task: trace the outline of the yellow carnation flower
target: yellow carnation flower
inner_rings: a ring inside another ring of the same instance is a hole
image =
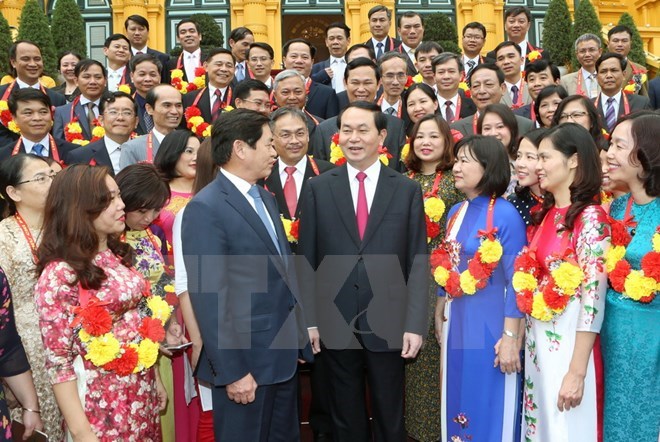
[[[131,93],[131,90],[129,85],[124,84],[118,86],[118,91],[123,92],[129,94]]]
[[[534,295],[533,300],[531,316],[541,321],[547,322],[551,320],[553,316],[552,312],[545,302],[541,293]]]
[[[644,276],[643,272],[636,270],[631,270],[630,274],[625,280],[624,285],[624,289],[627,295],[633,300],[638,301],[644,297],[650,296],[657,289],[655,280],[650,277]]]
[[[8,110],[8,104],[6,100],[0,100],[0,111]]]
[[[171,71],[171,77],[172,79],[177,78],[183,78],[183,71],[180,69],[175,69]]]
[[[20,129],[14,120],[12,119],[8,124],[8,129],[13,132],[16,133],[20,133]]]
[[[290,234],[291,229],[292,221],[283,217],[281,217],[281,221],[283,225],[284,230],[286,234],[288,242],[294,242],[296,241],[294,237]]]
[[[408,155],[410,148],[410,144],[408,143],[406,143],[402,148],[400,155],[401,162],[402,161],[404,161]]]
[[[423,76],[421,74],[417,74],[412,78],[414,83],[422,83],[423,81]]]
[[[175,291],[175,287],[173,285],[169,284],[168,284],[164,286],[164,291],[167,293],[174,293]]]
[[[584,278],[584,274],[580,268],[576,265],[568,262],[562,262],[559,267],[551,271],[552,277],[554,278],[556,286],[567,295],[572,295],[582,282]]]
[[[154,365],[158,357],[159,348],[159,344],[149,339],[143,339],[140,343],[137,349],[138,357],[138,362],[135,373],[140,370],[137,368],[148,368]]]
[[[203,117],[199,116],[193,116],[189,118],[188,123],[189,123],[196,127],[197,126],[204,122],[204,121]]]
[[[624,246],[618,246],[610,247],[606,255],[606,269],[608,273],[613,271],[617,262],[624,258],[626,250]]]
[[[72,122],[68,124],[68,132],[71,133],[76,133],[74,134],[82,133],[82,129],[80,124],[77,122]]]
[[[467,271],[465,271],[460,274],[460,286],[464,293],[467,294],[472,295],[476,293],[477,287],[476,289],[477,280],[473,277],[471,273]]]
[[[331,146],[330,158],[330,162],[335,163],[339,160],[343,158],[344,158],[344,156],[343,152],[340,147],[336,144],[332,143]]]
[[[171,308],[169,304],[164,300],[160,297],[156,296],[151,296],[147,301],[147,307],[151,310],[153,318],[159,319],[164,323],[169,319],[171,312]]]
[[[199,90],[205,87],[206,83],[206,81],[205,76],[198,76],[200,77],[196,77],[193,81],[193,84],[195,84]]]
[[[230,112],[234,110],[234,107],[230,106],[232,105],[228,105],[224,108],[224,112]]]
[[[518,271],[514,273],[512,281],[513,288],[517,291],[528,290],[535,290],[538,284],[536,278],[532,275],[526,272]]]
[[[78,335],[81,341],[81,342],[85,343],[89,342],[92,338],[92,336],[83,329],[81,328]]]
[[[110,333],[104,334],[106,335],[91,339],[87,345],[87,353],[84,358],[90,361],[97,366],[102,366],[116,358],[120,351],[120,342]]]
[[[660,253],[660,235],[659,233],[655,233],[652,238],[652,246],[654,251]]]
[[[386,154],[381,154],[379,157],[380,161],[386,166],[390,165],[389,164],[389,159]]]
[[[480,246],[478,250],[480,251],[482,261],[487,264],[494,263],[500,260],[503,252],[503,249],[499,241],[489,240],[491,239],[485,239]]]
[[[92,136],[95,137],[100,138],[104,137],[105,133],[105,129],[104,128],[100,126],[96,126],[92,131]]]
[[[623,88],[624,92],[635,93],[636,89],[636,85],[634,84],[631,84],[627,85]]]
[[[450,275],[449,271],[445,268],[441,266],[438,266],[434,272],[434,278],[437,283],[441,286],[445,286],[448,280]]]
[[[469,89],[469,87],[466,82],[460,82],[458,87],[464,91],[470,90]]]
[[[436,197],[432,197],[427,199],[424,203],[424,207],[425,213],[431,221],[435,222],[439,222],[445,211],[445,204],[442,199]]]
[[[212,132],[212,125],[209,125],[203,132],[203,137],[207,137],[211,136]]]
[[[76,140],[72,140],[71,143],[74,144],[82,146],[89,144],[89,140],[81,139],[74,139]]]

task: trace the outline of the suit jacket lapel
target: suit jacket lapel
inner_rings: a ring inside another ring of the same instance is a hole
[[[97,164],[102,165],[109,166],[111,170],[113,169],[112,162],[110,158],[107,150],[106,145],[103,139],[98,147],[93,148],[93,152],[92,157],[97,163]]]
[[[391,179],[399,174],[388,167],[381,164],[381,169],[374,197],[370,211],[367,224],[362,243],[361,250],[365,246],[378,228],[396,191],[395,180]]]
[[[268,189],[275,197],[279,208],[279,212],[287,219],[291,219],[291,214],[289,213],[285,198],[284,199],[283,188],[279,174],[279,166],[277,163],[273,168],[270,176],[266,180],[266,185]]]
[[[83,136],[87,139],[91,139],[91,131],[89,123],[87,116],[86,108],[81,103],[77,103],[74,110],[74,113],[78,119],[80,124],[83,131]]]
[[[304,191],[306,187],[306,182],[313,177],[317,176],[312,167],[310,163],[309,157],[307,157],[306,166],[302,183],[299,195],[301,196],[304,195]],[[300,214],[301,203],[300,205],[300,197],[298,200],[298,204],[296,208],[295,218],[297,219]]]
[[[212,119],[212,116],[210,102],[210,93],[208,88],[206,88],[203,93],[203,94],[198,103],[198,106],[202,114],[202,116],[206,122],[211,123]]]
[[[336,208],[343,223],[351,238],[358,248],[361,242],[359,236],[355,211],[352,198],[346,165],[337,169],[327,172],[334,175],[334,182],[331,187],[331,191]]]

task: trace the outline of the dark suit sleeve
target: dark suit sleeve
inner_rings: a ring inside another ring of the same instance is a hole
[[[58,140],[65,140],[64,129],[65,121],[67,116],[65,111],[65,106],[60,108],[56,108],[54,118],[52,130],[52,135]]]
[[[339,112],[339,105],[336,93],[334,91],[331,87],[331,93],[328,94],[326,105],[326,114],[323,118],[327,119],[336,116],[338,116]]]
[[[316,244],[317,240],[316,203],[316,199],[314,193],[312,180],[307,183],[301,198],[300,220],[299,231],[298,254],[303,256],[309,265],[299,264],[296,269],[298,273],[301,299],[305,313],[308,328],[317,326],[315,295],[316,290],[315,277],[314,272],[318,268]]]
[[[320,62],[313,65],[311,74],[310,76],[313,81],[326,85],[331,85],[332,80],[325,70],[325,62]]]
[[[407,269],[408,273],[408,279],[407,283],[408,293],[407,309],[405,318],[404,331],[424,336],[428,330],[427,318],[428,304],[428,287],[429,275],[425,218],[424,208],[421,187],[417,184],[411,192],[410,213],[408,231]]]
[[[322,122],[311,135],[310,143],[311,147],[311,151],[315,159],[317,158],[322,160],[329,161],[329,147],[330,141],[325,139],[325,137],[327,131],[325,126]]]

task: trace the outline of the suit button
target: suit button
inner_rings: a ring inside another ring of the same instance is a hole
[[[359,288],[358,284],[354,284],[354,289],[356,290],[360,289]]]

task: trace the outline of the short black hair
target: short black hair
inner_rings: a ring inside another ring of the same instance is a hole
[[[627,62],[625,58],[621,55],[617,53],[611,52],[607,52],[598,59],[595,64],[596,72],[598,72],[600,65],[605,61],[609,59],[614,58],[618,59],[622,71],[625,71],[627,66]]]
[[[129,25],[129,21],[132,21],[138,25],[144,27],[148,32],[149,30],[149,24],[148,20],[144,17],[140,15],[136,14],[135,14],[126,18],[125,22],[124,23],[124,27],[127,31],[127,29]]]
[[[336,28],[342,29],[344,32],[346,39],[350,38],[350,34],[351,30],[344,22],[334,22],[325,27],[325,33],[326,37],[329,31],[330,30]]]
[[[102,116],[107,106],[108,105],[114,103],[117,99],[122,98],[126,98],[131,101],[134,113],[138,116],[138,107],[137,103],[131,95],[127,93],[120,91],[113,92],[106,92],[101,98],[99,104],[99,112]]]
[[[508,17],[513,17],[517,16],[521,14],[525,14],[526,18],[530,23],[532,21],[532,17],[531,12],[529,8],[525,6],[516,6],[506,10],[504,16],[505,22]]]
[[[434,41],[422,41],[415,50],[415,55],[422,53],[427,53],[431,52],[435,50],[439,54],[443,54],[444,50],[440,44]]]
[[[470,75],[470,80],[473,75],[480,70],[486,69],[495,72],[497,76],[500,85],[504,84],[505,80],[505,76],[503,71],[496,65],[492,63],[480,63],[473,69]]]
[[[608,40],[610,39],[613,34],[615,34],[625,32],[629,35],[632,40],[632,31],[628,26],[624,25],[618,25],[611,28],[608,32]]]
[[[162,62],[155,56],[151,54],[139,54],[132,57],[129,63],[129,68],[131,72],[134,72],[137,66],[148,61],[156,66],[159,73],[159,75],[163,68]]]
[[[562,101],[568,96],[568,94],[565,88],[559,85],[550,85],[543,88],[539,93],[534,103],[534,109],[538,123],[541,125],[540,114],[539,112],[542,101],[551,96],[557,94]]]
[[[104,42],[104,46],[105,48],[109,48],[110,44],[114,41],[119,40],[124,40],[128,45],[130,50],[131,45],[130,40],[123,34],[119,33],[115,33],[106,38]]]
[[[391,20],[392,12],[390,9],[385,6],[381,5],[377,5],[373,7],[368,11],[368,18],[370,19],[373,14],[384,11],[386,12],[388,20]]]
[[[248,49],[246,56],[246,58],[249,58],[251,50],[254,48],[259,48],[266,51],[269,55],[271,59],[274,59],[274,50],[270,44],[263,42],[254,42],[252,43],[251,43]]]
[[[276,110],[270,115],[270,124],[271,130],[273,130],[276,122],[281,118],[288,115],[301,120],[305,128],[305,131],[308,131],[307,126],[307,119],[305,113],[301,110],[297,108],[289,107],[281,107]]]
[[[477,29],[481,31],[484,38],[485,39],[487,35],[487,32],[485,27],[482,23],[474,21],[467,24],[463,27],[462,31],[462,35],[464,36],[467,29]]]
[[[423,16],[419,13],[414,11],[406,11],[399,16],[397,20],[397,27],[400,28],[401,26],[401,20],[404,18],[408,18],[419,17],[421,22],[422,27],[424,27],[424,20]]]
[[[163,139],[154,158],[154,164],[162,174],[164,179],[168,182],[180,176],[176,173],[176,166],[179,159],[187,147],[188,141],[191,138],[201,139],[188,130],[178,129],[166,135]]]
[[[539,73],[544,71],[549,68],[554,81],[560,80],[561,74],[557,66],[556,66],[549,61],[545,59],[539,59],[533,62],[528,63],[524,70],[526,79],[530,73]]]
[[[229,36],[229,40],[233,40],[235,42],[245,39],[248,35],[254,35],[252,31],[249,28],[241,26],[243,27],[238,27],[232,30]]]
[[[82,73],[87,71],[90,67],[95,66],[100,67],[103,75],[103,77],[107,79],[107,71],[104,65],[98,61],[93,59],[83,59],[78,62],[75,67],[74,72],[75,76],[77,77]]]
[[[41,103],[50,110],[52,105],[49,96],[41,91],[40,89],[28,88],[15,88],[8,98],[8,108],[11,114],[15,115],[18,108],[18,103],[22,102],[37,101]]]
[[[498,115],[502,121],[504,125],[508,128],[511,135],[511,139],[508,145],[504,146],[508,154],[511,158],[515,158],[517,151],[516,151],[518,143],[518,123],[515,115],[509,107],[501,103],[494,103],[486,106],[484,110],[480,113],[477,124],[477,131],[480,135],[482,132],[483,120],[487,114],[492,113]]]
[[[372,102],[362,101],[356,101],[348,104],[346,108],[341,111],[337,118],[337,125],[338,129],[341,128],[341,123],[342,117],[345,111],[351,108],[356,108],[366,110],[372,112],[374,117],[374,121],[376,128],[379,132],[387,128],[387,118],[384,113],[381,112],[380,106]]]
[[[468,155],[477,160],[484,170],[484,173],[475,190],[479,191],[480,195],[499,197],[505,193],[509,185],[511,177],[511,172],[508,155],[504,147],[500,141],[493,137],[480,135],[471,135],[460,140],[454,147],[455,156],[458,157],[458,153],[461,148],[465,148]]]
[[[171,193],[167,182],[164,177],[155,165],[144,162],[130,165],[124,168],[115,176],[115,180],[120,191],[122,200],[125,205],[124,211],[127,213],[136,211],[142,209],[153,209],[158,210],[162,209],[170,197]],[[162,148],[162,144],[157,153],[160,154]]]
[[[453,59],[457,64],[459,72],[464,72],[464,66],[461,59],[460,55],[450,52],[444,52],[437,56],[432,59],[432,68],[435,73],[436,67],[440,65],[443,65]]]
[[[76,52],[72,51],[64,51],[59,54],[57,62],[57,67],[59,71],[61,64],[62,57],[63,58],[68,55],[72,55],[78,59],[78,61],[82,60],[83,58],[81,55]]]
[[[247,99],[253,90],[266,92],[265,93],[270,95],[270,90],[264,83],[258,80],[249,78],[241,82],[240,81],[233,91],[235,98],[243,100]]]
[[[380,70],[377,65],[373,60],[362,57],[358,57],[347,64],[344,73],[344,80],[347,81],[349,76],[350,71],[364,66],[371,67],[374,71],[376,77],[377,83],[381,77]]]
[[[189,23],[193,24],[198,34],[199,32],[200,34],[199,24],[195,21],[191,19],[187,18],[178,22],[176,26],[176,34],[178,37],[180,26],[184,24]]]
[[[520,46],[516,43],[512,41],[505,41],[497,45],[493,52],[494,52],[496,59],[497,57],[497,53],[502,49],[508,47],[514,47],[520,56],[522,56],[522,52]]]
[[[350,58],[350,54],[354,51],[358,49],[365,49],[368,51],[370,59],[375,60],[376,58],[373,48],[363,43],[359,43],[351,46],[347,51],[345,55],[345,59],[347,60]]]
[[[302,43],[308,46],[310,50],[310,55],[313,60],[316,54],[316,49],[308,39],[304,38],[295,38],[287,41],[284,45],[282,49],[283,57],[287,56],[290,46],[295,43]]]
[[[236,63],[236,59],[230,49],[228,49],[219,47],[211,50],[206,54],[206,56],[204,60],[205,62],[209,62],[213,57],[219,54],[225,54],[231,56],[231,57],[235,65]]]
[[[236,140],[241,140],[254,149],[257,142],[263,135],[263,127],[269,124],[269,118],[258,112],[247,109],[237,109],[231,112],[225,112],[221,113],[213,124],[211,133],[212,153],[214,163],[219,166],[226,164],[230,161],[233,149],[233,145]]]
[[[418,83],[414,83],[407,89],[403,92],[402,96],[402,100],[403,104],[407,107],[407,101],[412,92],[419,90],[425,94],[429,98],[433,101],[437,103],[438,99],[436,94],[432,87],[427,84],[423,82]]]

